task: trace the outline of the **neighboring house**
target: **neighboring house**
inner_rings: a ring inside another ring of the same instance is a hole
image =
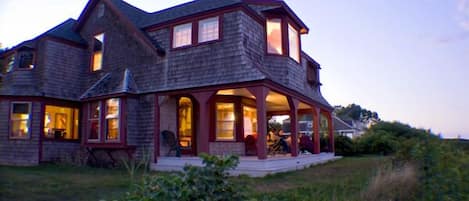
[[[250,135],[256,139],[254,152],[259,160],[266,159],[268,155],[266,137],[268,116],[279,114],[289,114],[291,119],[297,120],[300,114],[308,114],[315,117],[324,114],[332,125],[332,108],[320,93],[319,64],[301,50],[301,35],[307,34],[309,29],[283,1],[231,0],[198,0],[149,14],[121,0],[90,0],[77,20],[69,19],[34,39],[22,43],[2,54],[4,73],[0,85],[0,164],[21,165],[32,165],[69,157],[79,150],[93,150],[124,151],[138,158],[149,151],[154,161],[166,155],[169,148],[161,134],[165,129],[176,133],[183,155],[192,156],[202,153],[247,155],[245,140]],[[291,129],[294,136],[299,129],[297,124],[292,124]],[[298,156],[297,146],[292,146],[292,157]],[[319,121],[312,122],[314,131],[319,131]],[[314,135],[313,141],[319,145],[319,135]],[[334,135],[330,127],[328,135]],[[330,142],[333,152],[333,137]]]
[[[350,138],[355,138],[361,136],[363,133],[362,129],[359,128],[354,125],[353,121],[345,121],[334,115],[333,117],[334,119],[334,131],[336,135],[346,136]]]

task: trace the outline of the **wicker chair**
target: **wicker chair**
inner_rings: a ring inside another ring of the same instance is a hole
[[[170,155],[172,151],[176,151],[176,157],[180,157],[181,155],[181,149],[175,134],[172,132],[167,130],[163,130],[162,133],[163,139],[164,141],[169,147],[168,153],[165,155],[169,156]]]

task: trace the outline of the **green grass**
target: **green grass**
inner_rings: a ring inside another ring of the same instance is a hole
[[[42,165],[37,167],[0,167],[0,200],[23,200],[34,201],[45,200],[49,201],[62,200],[98,200],[102,199],[111,200],[121,197],[129,188],[129,176],[125,170],[89,168],[54,165]],[[262,200],[359,200],[360,193],[374,173],[379,164],[384,162],[387,158],[372,156],[370,157],[358,157],[346,158],[330,163],[313,167],[300,171],[270,175],[264,178],[255,178],[241,177],[233,178],[234,181],[246,184],[252,195]]]

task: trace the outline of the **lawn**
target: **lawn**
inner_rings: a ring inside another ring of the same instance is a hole
[[[33,201],[46,200],[50,201],[59,200],[97,200],[104,199],[111,200],[121,197],[129,188],[129,176],[125,170],[114,170],[54,165],[42,165],[37,167],[0,167],[0,200],[24,200]],[[233,178],[236,182],[243,182],[248,186],[252,195],[263,200],[358,200],[361,192],[378,166],[386,160],[384,157],[352,157],[294,172],[271,175],[264,178],[249,178],[245,177]]]

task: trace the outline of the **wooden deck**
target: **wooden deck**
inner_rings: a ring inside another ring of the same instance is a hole
[[[293,171],[303,169],[311,166],[336,160],[342,158],[337,156],[332,153],[322,153],[320,154],[302,154],[297,157],[292,157],[289,155],[280,155],[270,156],[264,160],[260,160],[254,156],[253,157],[247,156],[240,157],[240,162],[235,170],[230,171],[230,175],[239,175],[244,174],[253,177],[262,177],[271,174],[282,172]],[[151,170],[160,171],[182,171],[182,168],[187,164],[197,166],[202,166],[202,160],[197,157],[158,157],[158,163],[151,164]]]

